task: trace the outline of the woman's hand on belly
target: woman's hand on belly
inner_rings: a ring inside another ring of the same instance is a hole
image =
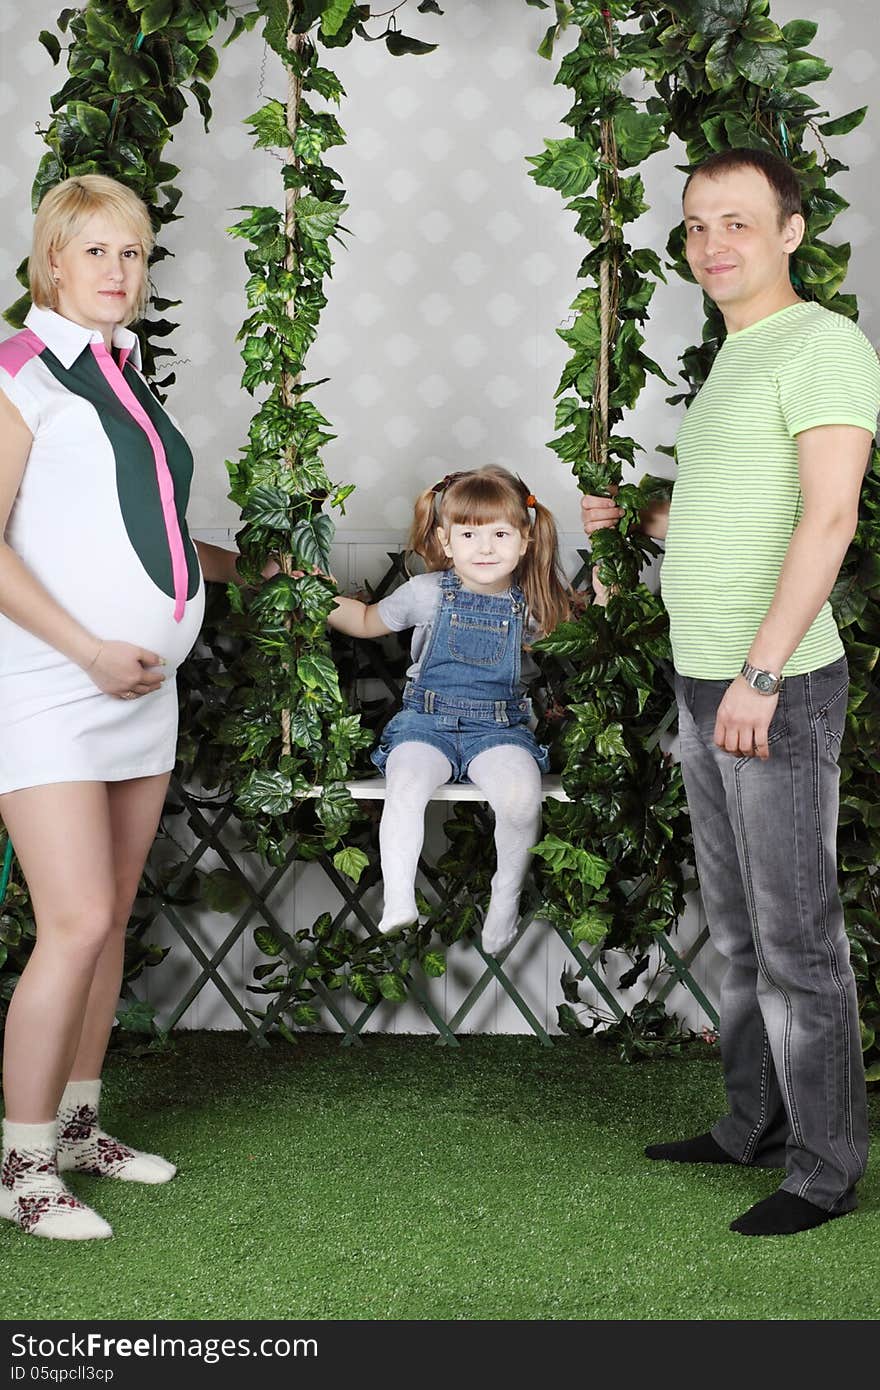
[[[166,678],[159,668],[165,664],[163,658],[154,652],[122,641],[107,641],[102,643],[91,665],[84,668],[95,685],[105,693],[118,698],[146,695],[160,688]]]

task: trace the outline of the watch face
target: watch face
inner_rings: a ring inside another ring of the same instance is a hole
[[[773,676],[768,673],[762,672],[758,672],[754,678],[754,685],[757,690],[764,693],[772,691],[775,682]]]

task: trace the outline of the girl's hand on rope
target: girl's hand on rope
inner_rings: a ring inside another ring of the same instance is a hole
[[[106,694],[122,699],[130,699],[149,694],[159,689],[165,680],[164,674],[158,669],[165,664],[164,659],[156,653],[125,642],[117,641],[102,641],[90,665],[84,668],[95,685]]]
[[[597,530],[616,526],[624,514],[623,509],[615,505],[613,499],[618,491],[618,484],[609,485],[610,498],[593,495],[584,495],[581,500],[581,508],[583,528],[588,537]]]

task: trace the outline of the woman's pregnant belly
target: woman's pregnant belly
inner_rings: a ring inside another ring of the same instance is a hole
[[[204,613],[204,586],[200,576],[197,592],[187,601],[181,621],[174,620],[174,599],[161,591],[147,574],[124,533],[91,537],[63,538],[57,532],[53,537],[46,535],[46,546],[17,545],[14,534],[8,539],[25,564],[61,607],[99,640],[127,642],[152,651],[166,663],[166,675],[173,675],[191,650],[198,636]],[[0,673],[55,665],[65,659],[40,639],[7,620],[0,620]]]

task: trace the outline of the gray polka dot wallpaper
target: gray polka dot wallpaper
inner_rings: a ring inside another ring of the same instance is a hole
[[[405,29],[440,46],[428,56],[393,58],[382,43],[357,42],[328,56],[348,93],[338,113],[349,143],[329,153],[347,188],[347,249],[339,249],[320,334],[309,359],[309,376],[332,378],[314,396],[338,435],[324,455],[332,477],[357,484],[339,531],[392,539],[406,532],[414,493],[449,470],[495,460],[514,468],[555,512],[562,532],[577,532],[577,496],[573,481],[545,443],[553,435],[553,395],[567,350],[556,334],[580,285],[575,275],[584,250],[558,195],[532,183],[524,156],[541,151],[543,139],[563,137],[567,92],[552,83],[556,67],[535,54],[548,16],[518,0],[446,0],[444,17],[407,12]],[[181,166],[182,218],[165,237],[174,256],[155,270],[160,294],[184,300],[173,344],[178,378],[169,403],[184,425],[198,462],[190,513],[191,525],[202,532],[236,526],[224,465],[245,440],[252,403],[242,391],[235,334],[243,316],[243,244],[225,234],[240,204],[280,201],[280,162],[271,152],[253,150],[243,120],[268,96],[285,97],[284,79],[275,58],[255,32],[224,49],[213,86],[214,120],[206,136],[194,108],[176,131],[167,155]],[[4,214],[0,231],[0,290],[6,304],[18,295],[13,270],[28,249],[31,225],[30,186],[43,146],[36,132],[63,77],[36,39],[41,28],[54,29],[57,0],[0,0],[0,109],[5,131],[0,167]],[[835,115],[872,100],[876,86],[880,9],[874,0],[843,0],[815,11],[797,0],[773,0],[772,13],[780,23],[809,14],[820,23],[813,48],[834,66],[831,80],[813,91]],[[880,340],[880,292],[871,257],[872,232],[880,213],[877,154],[880,131],[880,103],[862,127],[837,143],[853,169],[836,183],[852,205],[832,231],[854,247],[849,288],[861,295],[863,328]],[[699,301],[692,288],[675,281],[656,294],[646,349],[674,376],[677,355],[699,334]],[[652,208],[633,229],[634,243],[661,249],[679,213],[681,149],[658,154],[643,171]],[[669,388],[652,380],[626,430],[648,446],[643,467],[667,472],[668,461],[650,450],[673,437],[677,412],[663,402]]]

